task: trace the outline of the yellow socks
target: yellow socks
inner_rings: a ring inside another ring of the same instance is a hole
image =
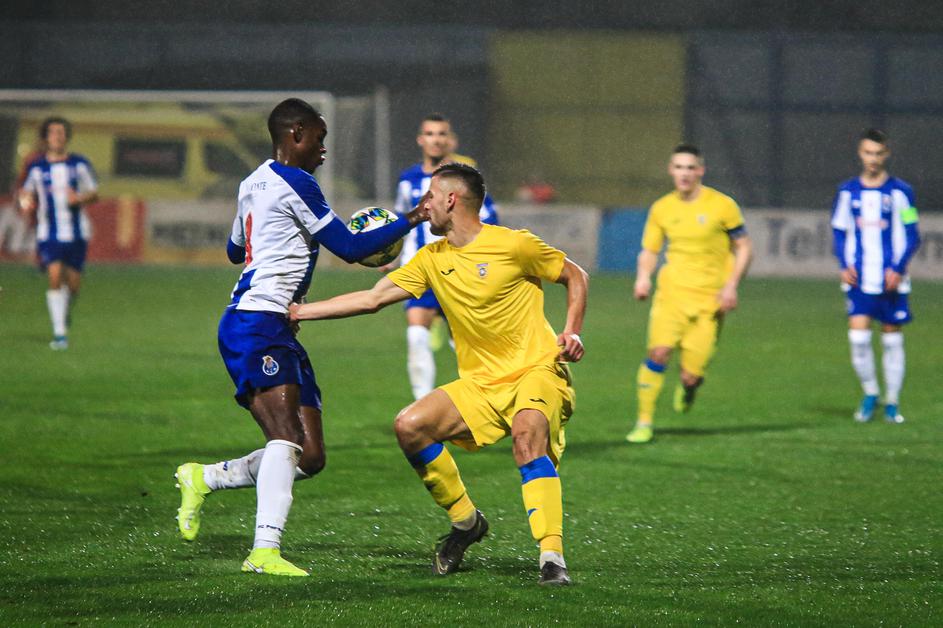
[[[453,457],[441,443],[433,443],[420,451],[407,457],[436,503],[447,511],[450,519],[453,523],[468,520],[475,512],[475,507],[468,496]]]
[[[541,552],[549,552],[563,553],[562,537],[563,519],[561,482],[555,467],[548,456],[543,456],[519,467],[522,479],[522,493],[524,505],[533,537],[539,541]]]
[[[637,371],[638,424],[651,425],[658,396],[661,390],[665,376],[666,366],[658,364],[649,359],[644,362]]]

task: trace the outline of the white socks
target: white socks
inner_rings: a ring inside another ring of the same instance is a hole
[[[258,449],[241,458],[204,465],[203,472],[203,478],[208,488],[213,490],[241,488],[255,486],[259,471],[264,449]],[[296,466],[294,477],[295,481],[306,479],[311,477]]]
[[[871,342],[872,334],[871,330],[851,329],[847,332],[851,348],[851,359],[853,367],[860,381],[865,395],[874,396],[879,395],[879,387],[875,368],[873,348]]]
[[[883,350],[882,361],[886,390],[885,403],[897,405],[905,373],[905,357],[903,332],[897,332],[887,332],[882,334],[882,344]],[[871,330],[850,329],[848,333],[853,367],[858,376],[865,394],[875,396],[879,395],[879,387],[875,369],[874,354],[871,342],[872,336]]]
[[[255,541],[252,548],[278,548],[292,500],[292,487],[296,468],[302,452],[302,446],[283,440],[272,440],[267,443],[260,461],[257,479],[257,507]]]
[[[54,337],[65,337],[67,334],[67,322],[70,294],[68,287],[64,285],[57,289],[50,289],[46,291],[47,306],[52,324],[53,330]]]
[[[883,355],[882,360],[886,390],[886,403],[897,405],[905,373],[905,361],[904,340],[902,332],[891,332],[882,334]]]
[[[429,330],[421,325],[408,325],[407,330],[407,340],[408,346],[407,367],[414,398],[418,400],[428,394],[434,389],[436,369],[433,353],[429,345]]]
[[[566,564],[562,554],[552,551],[542,551],[540,554],[539,563],[539,567],[543,568],[544,564],[548,562],[552,562],[557,564],[565,569],[566,568]]]

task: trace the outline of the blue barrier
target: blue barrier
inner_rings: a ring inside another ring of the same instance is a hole
[[[630,207],[632,208],[608,208],[603,211],[598,242],[597,268],[604,271],[622,271],[634,272],[636,268],[636,259],[639,252],[642,234],[647,213],[645,208]]]

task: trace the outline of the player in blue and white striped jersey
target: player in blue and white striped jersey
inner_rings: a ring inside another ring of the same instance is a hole
[[[71,136],[71,125],[65,118],[50,117],[41,124],[39,134],[45,145],[45,152],[29,166],[25,180],[18,196],[21,210],[28,215],[35,214],[37,225],[37,243],[39,263],[48,275],[47,305],[53,329],[53,338],[49,346],[55,350],[66,349],[70,306],[79,292],[90,233],[89,221],[81,209],[98,198],[98,188],[93,168],[85,157],[66,151]]]
[[[440,114],[426,115],[420,125],[417,142],[422,152],[422,162],[414,165],[402,172],[398,181],[395,205],[396,211],[403,212],[416,205],[429,188],[432,174],[439,166],[452,160],[454,137],[449,120]],[[436,320],[444,321],[444,315],[431,289],[418,298],[410,298],[405,304],[407,323],[407,369],[414,398],[418,400],[434,390],[436,371],[430,329]],[[407,236],[399,260],[399,265],[404,265],[410,261],[420,248],[441,238],[431,233],[428,222],[415,227]],[[479,215],[483,223],[497,225],[499,221],[493,199],[486,193]]]
[[[218,343],[224,362],[236,388],[236,401],[249,410],[263,432],[267,446],[243,457],[210,465],[186,463],[176,469],[182,499],[177,522],[185,540],[193,540],[199,532],[200,512],[206,495],[213,490],[257,486],[257,501],[254,548],[242,565],[242,571],[289,576],[309,575],[280,556],[280,541],[292,499],[292,481],[307,478],[319,472],[325,464],[320,393],[308,355],[296,338],[287,318],[289,304],[301,301],[309,287],[321,245],[350,263],[391,245],[424,219],[427,211],[417,209],[382,228],[354,235],[329,207],[312,173],[325,159],[326,123],[319,113],[302,100],[288,99],[274,107],[268,125],[273,145],[273,158],[264,162],[240,184],[237,213],[227,251],[232,263],[246,263],[219,324]]]
[[[878,402],[879,389],[874,360],[871,325],[875,319],[881,322],[885,387],[885,417],[888,422],[900,424],[904,420],[897,407],[905,370],[905,357],[902,326],[911,320],[908,298],[911,287],[907,270],[909,262],[919,246],[918,216],[912,189],[907,183],[887,173],[886,162],[890,155],[887,136],[879,130],[869,129],[859,138],[858,153],[863,166],[860,176],[842,183],[835,198],[832,211],[833,249],[841,270],[842,285],[847,297],[852,364],[862,384],[864,396],[855,415],[856,421],[865,422],[872,418]]]

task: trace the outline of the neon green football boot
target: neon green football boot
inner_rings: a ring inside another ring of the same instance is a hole
[[[295,566],[280,555],[280,550],[276,548],[254,548],[244,561],[241,568],[241,572],[293,577],[310,576],[308,572]]]
[[[430,327],[429,343],[430,351],[437,352],[447,345],[450,337],[450,329],[444,318],[440,316],[436,316],[433,321]]]
[[[200,511],[205,500],[205,496],[211,492],[203,478],[203,471],[204,465],[191,462],[178,466],[175,476],[181,495],[181,505],[178,511],[177,518],[179,531],[184,540],[193,541],[199,533],[200,525]]]
[[[641,424],[637,423],[630,433],[626,436],[626,440],[630,443],[637,444],[643,444],[651,442],[653,438],[653,430],[651,424]]]

